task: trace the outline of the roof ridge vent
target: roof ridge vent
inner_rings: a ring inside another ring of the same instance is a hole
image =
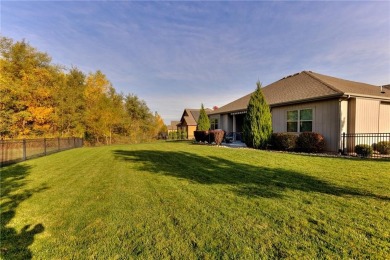
[[[289,75],[284,77],[279,80],[278,81],[286,79],[300,74],[302,72],[297,72],[299,73],[291,74]]]

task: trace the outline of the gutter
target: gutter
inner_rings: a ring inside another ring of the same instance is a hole
[[[372,98],[370,99],[389,100],[390,102],[390,97],[382,97],[378,96],[366,95],[351,93],[337,93],[324,96],[297,100],[285,102],[269,104],[270,108],[283,106],[297,104],[308,102],[322,101],[334,98],[345,98],[350,99],[351,97]],[[213,112],[208,115],[227,114],[234,113],[244,111],[246,110],[246,108],[243,108],[239,109],[221,112],[217,111],[211,111]]]
[[[299,103],[325,100],[334,98],[338,97],[341,98],[345,98],[349,99],[352,97],[357,97],[374,99],[381,100],[389,100],[390,102],[390,97],[382,97],[369,95],[365,95],[350,93],[335,93],[337,94],[326,95],[328,96],[317,97],[305,99],[298,100],[287,102],[271,104],[270,107],[276,107],[294,104],[299,104]]]
[[[344,96],[349,98],[350,97],[354,97],[367,98],[383,100],[389,100],[390,102],[390,97],[381,96],[383,97],[378,96],[366,95],[351,93],[344,93]]]
[[[320,101],[335,98],[343,97],[345,95],[342,93],[335,93],[337,94],[332,94],[324,96],[319,97],[315,97],[311,98],[297,100],[286,102],[271,104],[270,105],[271,108],[274,107],[284,106],[287,105],[303,103],[309,102]]]
[[[326,96],[316,97],[305,99],[296,100],[292,101],[277,103],[269,104],[270,108],[288,105],[301,103],[306,102],[318,101],[325,100],[338,97],[343,97],[343,93],[338,93],[329,95]],[[247,108],[246,107],[244,108],[237,109],[233,110],[223,111],[222,112],[218,111],[214,111],[208,115],[224,114],[237,113],[237,112],[246,111]]]

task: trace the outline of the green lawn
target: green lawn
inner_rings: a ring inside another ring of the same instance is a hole
[[[85,259],[172,258],[176,259],[215,258],[306,258],[367,258],[390,259],[390,161],[314,157],[246,149],[232,149],[175,142],[145,144],[75,149],[1,168],[1,257],[5,259]]]

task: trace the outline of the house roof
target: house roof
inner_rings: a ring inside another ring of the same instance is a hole
[[[185,125],[192,126],[197,125],[198,117],[199,119],[200,109],[192,109],[186,108],[184,111],[180,121],[177,125],[183,125],[185,122]],[[213,110],[206,108],[206,113],[209,113]]]
[[[303,71],[299,73],[285,77],[263,88],[262,91],[267,102],[271,107],[285,104],[315,100],[325,99],[350,95],[352,96],[371,97],[386,99],[390,99],[390,91],[386,91],[382,94],[380,90],[380,87],[364,83],[356,82],[333,77],[309,71]],[[246,110],[248,104],[252,93],[250,93],[210,113],[211,114],[218,114]]]
[[[337,78],[316,73],[312,72],[307,72],[316,77],[325,84],[329,85],[345,95],[350,95],[354,96],[367,97],[390,99],[390,92],[386,92],[382,94],[380,90],[380,86],[377,86],[369,84],[358,82],[347,80]]]
[[[170,125],[167,126],[167,129],[170,130],[177,130],[177,124],[181,123],[179,122],[181,121],[172,121],[171,120]]]

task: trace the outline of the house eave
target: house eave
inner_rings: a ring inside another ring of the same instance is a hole
[[[321,101],[338,98],[358,97],[365,98],[377,99],[381,100],[390,101],[390,97],[383,96],[383,97],[379,96],[367,95],[352,93],[334,93],[336,94],[324,95],[326,96],[315,97],[304,99],[295,100],[286,102],[276,103],[270,104],[270,108],[297,104],[311,102]],[[246,111],[246,108],[242,109],[239,109],[227,111],[220,112],[216,111],[209,114],[210,116],[212,115],[216,115],[221,114],[219,115],[228,114],[237,114]]]
[[[242,109],[239,109],[226,111],[213,113],[214,114],[209,114],[209,116],[217,115],[232,114],[236,113],[240,113],[247,110],[246,109],[246,108]]]
[[[365,98],[376,99],[390,101],[390,97],[382,96],[365,95],[353,93],[344,93],[343,97],[354,97]]]
[[[337,98],[339,98],[343,96],[343,93],[335,93],[337,94],[332,94],[324,96],[318,97],[309,98],[305,99],[302,99],[291,101],[279,103],[275,103],[270,105],[271,108],[276,107],[284,106],[289,105],[304,103],[311,102],[327,100]]]

